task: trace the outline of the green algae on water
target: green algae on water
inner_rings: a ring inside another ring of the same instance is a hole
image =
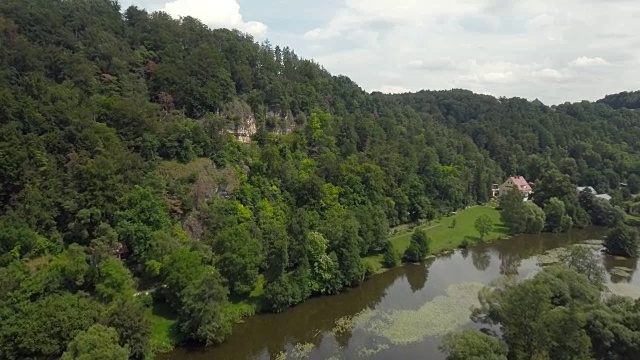
[[[358,355],[361,357],[366,357],[374,355],[382,351],[389,349],[391,347],[387,344],[377,344],[375,347],[371,348],[363,348],[358,351]]]
[[[306,359],[311,352],[315,347],[315,345],[308,343],[299,343],[294,346],[289,355],[287,351],[282,351],[276,355],[275,354],[274,360],[301,360]]]
[[[373,311],[362,314],[355,319],[356,326],[384,339],[395,345],[401,345],[419,342],[428,337],[442,336],[468,323],[470,319],[472,308],[479,307],[478,294],[484,285],[480,283],[462,283],[449,286],[446,290],[446,295],[437,297],[415,310],[405,310]]]
[[[316,346],[310,343],[299,343],[294,346],[292,353],[292,359],[299,360],[305,359],[314,348]]]
[[[569,250],[565,248],[558,248],[549,250],[542,254],[534,256],[538,265],[542,267],[558,264],[562,261],[562,257],[567,255],[569,252]]]
[[[335,321],[334,326],[331,332],[331,333],[335,335],[342,334],[349,332],[353,330],[355,326],[354,319],[353,321],[354,316],[357,316],[357,314],[353,316],[346,316],[342,317]]]
[[[625,267],[615,267],[609,272],[612,274],[622,278],[626,278],[631,277],[631,276],[634,271],[633,269]]]

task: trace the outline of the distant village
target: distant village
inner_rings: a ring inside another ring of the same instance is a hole
[[[510,176],[501,184],[492,184],[492,196],[497,199],[513,190],[514,188],[521,192],[524,201],[528,201],[533,193],[533,189],[531,186],[523,176]],[[576,186],[576,192],[579,193],[586,191],[592,194],[597,198],[603,199],[609,201],[613,198],[608,194],[600,194],[591,186]]]

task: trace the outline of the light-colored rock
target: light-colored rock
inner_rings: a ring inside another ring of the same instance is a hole
[[[583,244],[590,245],[594,245],[603,246],[603,240],[591,239],[593,240],[587,240],[583,242]]]
[[[625,267],[615,267],[609,272],[612,274],[621,277],[630,277],[634,271],[635,270]]]

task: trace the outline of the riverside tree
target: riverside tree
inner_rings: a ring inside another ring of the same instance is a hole
[[[424,261],[425,257],[429,255],[429,250],[430,240],[426,234],[425,230],[419,229],[412,234],[409,245],[404,254],[405,261],[412,262],[419,262]]]
[[[640,242],[637,230],[621,223],[620,223],[608,232],[604,244],[609,254],[627,257],[638,257],[638,247],[640,246]]]
[[[474,224],[475,228],[478,232],[480,235],[480,239],[483,240],[485,235],[489,234],[493,229],[493,221],[489,215],[483,214],[476,219]]]

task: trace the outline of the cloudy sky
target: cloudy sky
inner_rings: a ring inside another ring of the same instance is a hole
[[[174,16],[195,16],[212,27],[236,28],[253,34],[258,39],[268,39],[274,44],[291,47],[302,57],[315,59],[333,73],[347,75],[368,91],[398,92],[434,89],[464,88],[497,96],[537,98],[548,104],[598,99],[609,93],[640,89],[640,1],[633,0],[300,0],[119,0],[124,8],[132,4],[148,10],[162,10]]]

